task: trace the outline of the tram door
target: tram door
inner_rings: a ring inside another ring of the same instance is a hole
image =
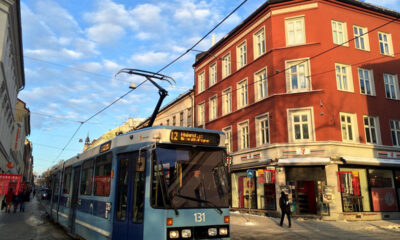
[[[139,152],[135,152],[118,155],[117,191],[116,191],[114,224],[113,227],[113,239],[127,239],[132,240],[143,239],[143,228],[144,206],[145,173],[145,152],[141,151],[141,156],[139,159]]]
[[[69,223],[68,227],[73,235],[75,232],[75,226],[76,210],[78,203],[78,195],[79,191],[80,175],[81,167],[79,166],[80,167],[75,167],[73,173],[72,195],[71,198],[71,206],[69,219]]]

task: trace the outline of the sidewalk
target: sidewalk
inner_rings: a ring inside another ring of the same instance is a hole
[[[40,205],[36,198],[35,198],[25,204],[25,212],[19,212],[19,208],[16,213],[13,213],[13,207],[11,213],[7,213],[3,210],[0,214],[0,239],[3,240],[68,240],[72,239],[60,228],[56,225],[49,222],[44,215],[44,211],[40,209]]]
[[[288,223],[286,218],[283,227],[279,226],[280,219],[246,214],[241,214],[237,212],[231,212],[231,240],[248,239],[286,239],[284,240],[293,239],[359,239],[400,239],[400,220],[362,221],[357,222],[337,221],[307,220],[300,218],[292,219],[292,227],[288,229]]]

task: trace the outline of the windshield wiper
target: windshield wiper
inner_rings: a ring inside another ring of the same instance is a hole
[[[209,201],[195,198],[179,194],[175,194],[174,196],[189,200],[190,200],[202,203],[206,203],[212,206],[212,207],[216,207],[215,208],[222,216],[223,211],[215,204]]]

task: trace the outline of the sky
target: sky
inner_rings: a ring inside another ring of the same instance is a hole
[[[34,172],[41,173],[59,161],[69,159],[82,151],[86,135],[92,139],[100,137],[104,132],[119,126],[129,118],[146,118],[151,114],[158,99],[158,90],[148,82],[137,88],[124,98],[100,114],[81,126],[75,136],[71,138],[81,123],[127,92],[131,83],[139,84],[144,78],[121,74],[114,76],[121,68],[133,68],[156,72],[188,49],[240,4],[243,0],[171,0],[167,1],[153,0],[143,1],[113,0],[21,0],[21,10],[26,88],[17,96],[26,103],[31,112],[31,133],[28,139],[33,143]],[[169,95],[164,101],[164,105],[193,87],[194,72],[192,66],[197,52],[191,52],[160,73],[173,77],[177,83],[172,86],[163,82],[159,83],[168,90]],[[261,5],[265,2],[261,0],[248,0],[244,5],[213,32],[217,41],[228,33]],[[400,12],[400,0],[367,0],[371,3]],[[204,51],[211,47],[211,35],[194,49]],[[70,139],[68,146],[62,151]]]

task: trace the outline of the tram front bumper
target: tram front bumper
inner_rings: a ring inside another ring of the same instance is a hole
[[[184,227],[180,227],[168,228],[167,231],[167,239],[169,240],[180,239],[214,239],[229,238],[230,233],[229,230],[229,225],[220,225],[216,226],[215,225],[211,226],[206,226]]]

